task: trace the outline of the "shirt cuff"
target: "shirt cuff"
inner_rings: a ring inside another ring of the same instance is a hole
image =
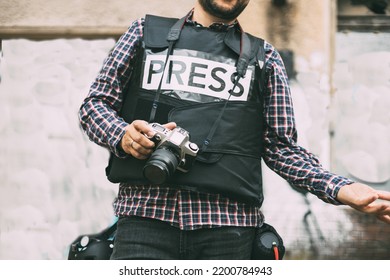
[[[123,151],[120,147],[120,142],[122,138],[126,132],[126,127],[129,124],[123,121],[119,120],[112,124],[110,129],[108,132],[109,137],[110,137],[108,142],[110,151],[120,158],[125,158],[129,156],[128,154]]]
[[[354,181],[342,176],[338,176],[334,175],[327,183],[327,185],[325,191],[328,195],[329,203],[336,205],[345,205],[336,199],[336,198],[341,187],[354,183]]]

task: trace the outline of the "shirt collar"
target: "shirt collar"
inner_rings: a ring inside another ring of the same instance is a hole
[[[212,23],[208,28],[215,31],[219,31],[223,32],[235,27],[238,27],[238,22],[236,19],[233,23],[229,24],[222,23],[216,22]],[[204,27],[203,25],[197,22],[192,20],[193,15],[193,11],[192,9],[188,15],[187,14],[186,22],[187,24],[192,25],[198,27]]]

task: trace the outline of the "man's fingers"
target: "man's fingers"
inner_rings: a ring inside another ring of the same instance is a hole
[[[162,125],[166,128],[172,130],[177,127],[177,124],[174,122],[169,122],[169,123]]]
[[[132,150],[136,153],[131,153],[138,158],[142,157],[143,159],[149,156],[153,150],[152,148],[145,147],[139,143],[135,141],[134,141],[131,146]],[[153,145],[155,144],[152,141]],[[146,140],[149,141],[151,140]]]
[[[379,220],[388,224],[390,224],[390,215],[377,215],[377,217]]]
[[[149,131],[150,129],[150,128],[147,122],[142,120],[136,120],[131,123],[133,124],[131,124],[133,128],[137,131],[141,133],[145,133]]]
[[[122,140],[122,147],[125,152],[139,159],[145,159],[152,153],[155,146],[154,142],[150,140],[154,133],[150,126],[146,121],[140,120],[136,120],[129,124],[126,128],[126,132]],[[169,130],[176,128],[176,123],[172,122],[163,125]]]
[[[378,198],[384,200],[390,201],[390,192],[388,191],[383,191],[377,190],[377,192],[379,196]]]
[[[379,220],[388,224],[390,224],[390,202],[388,201],[378,199],[378,200],[375,201],[369,204],[369,205],[357,207],[351,206],[354,208],[359,211],[367,214],[371,214],[376,216]]]
[[[146,152],[146,153],[140,148],[138,148],[138,149],[134,147],[135,145],[134,143],[134,145],[130,152],[132,156],[138,159],[144,159],[148,158],[148,157],[150,153],[151,152]],[[141,150],[142,152],[139,151]]]
[[[133,144],[133,148],[137,150],[139,153],[144,154],[148,154],[151,152],[147,150],[154,148],[155,144],[151,141],[147,135],[149,135],[151,131],[151,129],[149,125],[146,121],[139,120],[135,120],[130,126],[130,130],[129,132],[131,136],[131,137],[135,142],[135,144]]]

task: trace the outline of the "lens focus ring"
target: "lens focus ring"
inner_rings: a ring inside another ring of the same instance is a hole
[[[166,182],[169,177],[173,175],[179,163],[177,155],[172,151],[168,149],[164,148],[160,148],[155,151],[151,156],[145,165],[143,171],[144,177],[154,184],[161,184]]]

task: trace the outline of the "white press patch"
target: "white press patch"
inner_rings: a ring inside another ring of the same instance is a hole
[[[163,90],[183,91],[210,96],[217,98],[225,99],[229,99],[229,92],[233,87],[233,81],[235,76],[236,70],[235,66],[201,58],[175,55],[171,55],[168,61],[168,65],[165,70],[161,88]],[[149,90],[157,90],[161,79],[166,57],[165,55],[147,55],[144,70],[142,84],[142,88]],[[245,77],[241,78],[232,95],[229,100],[235,100],[246,101],[249,93],[252,74],[252,70],[248,69]]]

